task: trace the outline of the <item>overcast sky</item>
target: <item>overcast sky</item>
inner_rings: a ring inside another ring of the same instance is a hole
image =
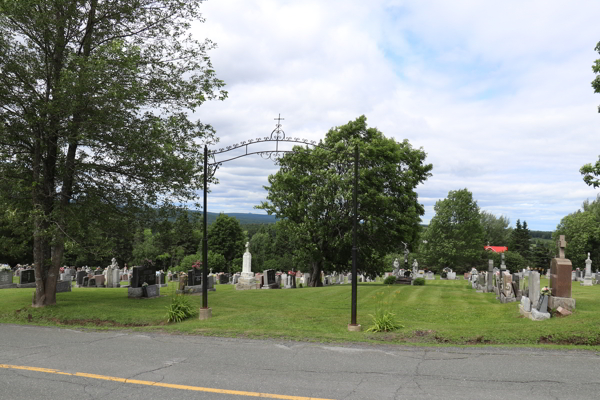
[[[468,187],[481,209],[510,218],[513,227],[517,219],[526,220],[531,230],[554,230],[562,217],[577,210],[586,198],[593,199],[599,191],[585,186],[578,169],[584,164],[596,161],[600,152],[599,94],[594,94],[591,83],[595,76],[590,66],[600,55],[593,50],[600,39],[600,1],[495,1],[293,0],[209,0],[202,6],[206,22],[195,27],[198,37],[212,39],[219,47],[209,53],[218,76],[226,82],[229,95],[226,101],[206,103],[197,113],[197,118],[215,127],[222,147],[252,138],[268,136],[275,127],[274,119],[281,113],[283,129],[288,136],[320,140],[331,127],[342,125],[364,114],[371,125],[399,141],[407,138],[414,147],[422,147],[433,166],[432,177],[416,189],[425,208],[424,224],[434,216],[434,202],[446,197],[449,191]],[[268,175],[278,171],[274,163],[251,155],[223,165],[216,176],[221,182],[210,189],[208,211],[264,213],[252,208],[265,199]]]

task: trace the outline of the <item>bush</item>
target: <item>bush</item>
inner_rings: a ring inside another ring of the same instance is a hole
[[[301,284],[300,282],[298,285],[298,288],[302,288],[303,286],[302,282]]]
[[[172,297],[170,305],[166,307],[167,311],[166,318],[167,316],[167,322],[180,322],[188,318],[194,314],[194,310],[188,298],[183,295],[176,295]]]
[[[378,308],[375,315],[370,315],[373,320],[373,325],[367,329],[367,332],[388,332],[394,330],[405,327],[402,325],[395,322],[394,316],[396,315],[388,310],[383,310],[382,308]]]
[[[415,280],[414,278],[413,285],[416,286],[420,286],[425,285],[425,279],[423,278],[416,278]]]
[[[387,285],[394,284],[396,281],[396,277],[393,275],[391,275],[386,278],[385,279],[383,283]]]

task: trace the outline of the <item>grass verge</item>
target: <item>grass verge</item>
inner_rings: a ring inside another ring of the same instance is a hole
[[[521,317],[516,303],[500,304],[493,294],[475,293],[464,280],[448,281],[427,281],[426,286],[386,285],[376,283],[358,284],[358,322],[363,324],[363,332],[348,332],[347,328],[350,318],[351,285],[346,285],[288,290],[262,290],[236,291],[232,285],[216,285],[216,292],[209,292],[209,305],[212,309],[212,318],[201,321],[194,317],[179,323],[166,323],[166,313],[175,289],[175,283],[161,289],[161,297],[153,299],[128,299],[127,289],[85,288],[73,288],[72,292],[58,293],[56,305],[39,309],[30,307],[33,289],[0,289],[0,323],[79,327],[99,329],[129,328],[139,330],[160,330],[165,332],[229,337],[274,338],[308,341],[343,342],[365,342],[395,344],[468,345],[546,345],[600,350],[600,286],[582,287],[575,281],[572,291],[578,305],[572,316],[536,322]],[[395,313],[395,319],[403,327],[393,332],[367,332],[373,314],[381,307]],[[188,296],[193,307],[200,308],[201,295]]]

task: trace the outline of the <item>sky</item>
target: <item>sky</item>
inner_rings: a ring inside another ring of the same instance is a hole
[[[365,115],[370,126],[399,141],[408,139],[412,146],[427,152],[426,162],[433,165],[432,176],[416,190],[425,209],[423,224],[433,218],[435,202],[447,197],[449,191],[468,188],[481,209],[510,219],[513,228],[517,220],[527,221],[530,230],[554,230],[563,217],[578,210],[585,199],[593,200],[600,191],[586,186],[579,171],[582,165],[596,162],[600,153],[600,94],[595,94],[590,82],[595,78],[591,66],[600,56],[594,49],[600,40],[600,1],[502,1],[300,0],[209,0],[202,4],[204,22],[193,25],[194,36],[212,39],[219,47],[208,52],[218,77],[226,82],[227,100],[207,102],[193,116],[214,127],[220,141],[213,149],[272,134],[279,114],[285,135],[319,141],[330,129]],[[208,211],[265,213],[253,207],[266,199],[269,174],[277,173],[277,165],[256,155],[223,164],[215,175],[220,184],[212,186],[208,198]]]

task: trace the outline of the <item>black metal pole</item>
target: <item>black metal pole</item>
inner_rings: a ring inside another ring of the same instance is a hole
[[[358,145],[355,145],[354,181],[353,198],[354,217],[353,218],[353,236],[352,259],[352,302],[351,321],[351,325],[357,325],[357,217],[358,219],[357,207],[358,174],[358,168],[359,156]]]
[[[203,263],[202,280],[202,308],[208,308],[207,301],[208,294],[207,267],[207,240],[207,187],[208,165],[208,152],[206,144],[204,150],[204,168],[203,172],[204,176],[204,195],[203,202],[204,200],[203,209]]]

